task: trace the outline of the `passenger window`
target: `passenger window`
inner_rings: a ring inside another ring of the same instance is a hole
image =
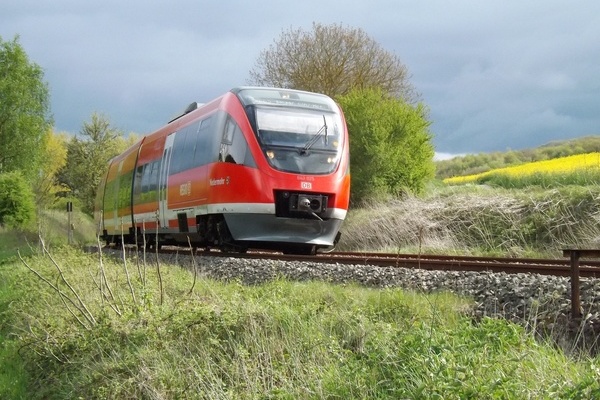
[[[138,203],[139,202],[142,189],[142,184],[143,172],[144,166],[141,165],[136,168],[136,171],[134,181],[134,188],[133,192],[134,196],[134,203]]]
[[[180,164],[180,171],[186,170],[194,167],[194,154],[196,147],[198,129],[199,125],[198,123],[195,123],[185,128],[185,144],[183,150],[179,156],[181,159],[179,160]]]
[[[213,138],[215,134],[214,129],[214,116],[211,116],[201,122],[197,138],[194,157],[194,166],[199,166],[207,164],[214,161],[214,157],[211,157],[212,142],[214,144]]]
[[[153,162],[152,161],[152,165],[150,173],[148,180],[148,190],[151,191],[156,191],[158,188],[159,173],[160,161],[158,160]]]
[[[175,174],[183,170],[184,164],[183,166],[184,161],[182,155],[184,152],[186,140],[186,136],[187,130],[176,132],[173,144],[171,163],[169,169],[169,175]]]

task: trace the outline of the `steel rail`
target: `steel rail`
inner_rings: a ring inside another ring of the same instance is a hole
[[[318,254],[314,256],[306,255],[289,255],[265,251],[252,251],[245,253],[232,253],[216,251],[197,251],[195,255],[214,257],[230,257],[248,259],[263,259],[287,261],[299,261],[315,263],[324,263],[366,265],[401,268],[433,270],[460,271],[519,273],[533,273],[545,275],[564,276],[571,276],[571,269],[569,260],[557,259],[538,259],[489,257],[403,254],[356,252],[339,252]],[[600,263],[586,260],[581,262],[579,269],[579,276],[587,278],[600,278]],[[161,249],[160,253],[169,253],[190,254],[190,250],[185,248],[171,249]]]

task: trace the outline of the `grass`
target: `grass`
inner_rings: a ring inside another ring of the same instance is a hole
[[[26,230],[10,230],[0,226],[0,264],[9,260],[15,260],[17,257],[17,251],[20,250],[22,254],[27,255],[33,254],[35,245],[37,241],[37,236],[34,232]]]
[[[10,324],[7,324],[4,318],[7,313],[10,313],[9,308],[11,303],[16,300],[16,292],[12,290],[7,281],[3,279],[0,282],[0,386],[0,398],[7,399],[26,399],[29,397],[27,388],[28,380],[28,374],[24,364],[18,353],[20,343],[12,333]],[[2,276],[1,270],[7,266],[0,264],[0,274]]]
[[[402,199],[385,202],[376,202],[360,209],[352,209],[343,229],[338,250],[368,250],[372,251],[455,254],[531,257],[562,257],[562,249],[571,247],[596,248],[600,245],[600,202],[600,185],[584,186],[567,186],[551,189],[531,188],[527,190],[519,190],[473,186],[456,186],[437,189],[424,198],[406,196]]]
[[[256,286],[194,278],[191,272],[174,266],[161,266],[162,294],[155,266],[104,258],[100,265],[97,256],[62,247],[52,257],[59,262],[61,272],[48,256],[34,255],[26,260],[29,265],[59,287],[75,303],[68,308],[55,291],[17,262],[0,266],[0,279],[3,284],[0,320],[5,331],[19,344],[27,385],[25,398],[251,398],[451,398],[589,398],[600,395],[598,359],[572,360],[550,346],[539,344],[519,326],[486,317],[476,324],[463,314],[469,302],[448,293],[425,295],[393,289],[381,290],[319,282],[291,282],[280,279]],[[8,356],[15,356],[16,345],[5,348]],[[0,385],[0,397],[9,393],[10,387]],[[103,270],[107,279],[99,290]]]
[[[27,386],[29,379],[27,369],[19,352],[23,343],[19,332],[13,331],[10,319],[6,317],[12,313],[11,306],[20,300],[19,282],[8,279],[0,279],[0,361],[0,399],[28,399],[32,396],[28,391]],[[51,247],[65,245],[68,241],[68,227],[66,213],[56,210],[48,210],[43,212],[37,227],[30,227],[19,230],[10,230],[0,226],[0,276],[4,276],[4,269],[16,268],[20,270],[22,267],[18,259],[19,252],[24,257],[31,257],[39,253],[39,234],[52,239],[46,244]],[[88,216],[74,211],[72,220],[73,226],[73,243],[81,245],[94,240],[95,231],[94,224]],[[31,279],[26,274],[22,279]]]
[[[39,235],[47,239],[47,247],[59,246],[67,244],[69,239],[69,232],[66,212],[53,209],[43,211],[37,222],[31,226],[18,230],[8,229],[0,226],[0,264],[9,260],[13,260],[17,258],[17,252],[20,251],[23,256],[28,256],[34,254],[39,244]],[[91,243],[95,243],[95,226],[93,220],[89,216],[77,211],[72,214],[72,243],[75,245],[81,245]]]
[[[475,322],[464,313],[470,301],[445,292],[427,295],[394,289],[383,290],[318,282],[291,282],[281,279],[255,286],[204,279],[176,266],[160,265],[161,281],[152,255],[146,261],[102,259],[66,245],[65,213],[55,212],[48,215],[39,230],[53,239],[47,242],[52,256],[40,254],[40,245],[23,246],[17,236],[26,234],[32,244],[37,233],[0,231],[0,399],[126,398],[418,398],[600,398],[600,359],[568,357],[552,345],[538,342],[521,327],[504,321],[488,318]],[[592,243],[598,233],[592,224],[579,224],[597,218],[600,190],[595,186],[521,192],[465,186],[440,189],[427,199],[411,198],[351,210],[340,245],[353,249],[450,253],[475,251],[507,253],[542,252],[567,240]],[[93,224],[86,218],[75,220],[76,243],[88,243],[94,231]],[[16,258],[16,247],[20,245],[27,264],[60,288],[64,296],[39,279]],[[579,231],[581,225],[591,227],[589,231]]]

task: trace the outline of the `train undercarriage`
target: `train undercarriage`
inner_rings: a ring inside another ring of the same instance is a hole
[[[154,250],[163,246],[190,247],[195,250],[202,249],[206,250],[217,249],[224,252],[239,253],[244,253],[249,249],[262,249],[281,252],[285,254],[294,254],[313,255],[319,252],[328,252],[333,250],[341,237],[339,230],[342,221],[337,219],[325,220],[319,218],[309,222],[296,218],[279,218],[272,216],[258,216],[213,214],[196,216],[196,225],[193,229],[188,228],[187,220],[180,219],[179,229],[166,229],[162,228],[146,229],[138,226],[135,230],[131,228],[119,235],[110,234],[105,230],[101,237],[107,245],[112,244],[119,246],[123,244],[132,245],[149,250]],[[279,226],[280,230],[274,230],[272,226]]]

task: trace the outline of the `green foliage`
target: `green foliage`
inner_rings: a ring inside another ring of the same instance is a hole
[[[30,255],[36,250],[28,245],[31,244],[36,243],[37,237],[35,233],[27,230],[17,230],[0,227],[0,265],[4,263],[8,262],[17,258],[17,252],[20,251],[25,257]]]
[[[0,224],[9,227],[22,227],[33,220],[35,216],[35,211],[34,196],[30,186],[20,172],[16,171],[3,174],[0,174]]]
[[[135,271],[135,258],[126,264],[105,256],[103,265],[113,293],[101,289],[97,257],[64,248],[52,256],[96,322],[87,329],[78,325],[58,294],[19,264],[0,266],[0,288],[6,295],[0,297],[0,324],[7,333],[18,332],[17,342],[30,384],[28,398],[318,398],[537,398],[592,397],[600,391],[594,360],[578,362],[567,359],[555,349],[539,345],[519,327],[503,321],[485,318],[476,324],[456,310],[464,310],[467,303],[448,293],[420,295],[395,289],[369,289],[351,285],[340,286],[321,282],[297,283],[279,280],[251,286],[200,279],[191,293],[191,273],[175,266],[163,267],[164,303],[158,302],[156,269],[148,267],[144,280],[133,272],[131,286],[125,280],[124,268]],[[26,260],[40,273],[58,284],[64,292],[72,294],[58,278],[57,267],[46,257],[37,256]],[[129,294],[133,287],[137,301]],[[108,304],[118,307],[119,315]]]
[[[572,155],[590,153],[600,151],[600,136],[590,136],[559,142],[552,142],[538,148],[528,149],[517,151],[510,150],[506,152],[497,152],[465,155],[448,160],[437,161],[435,164],[436,170],[436,178],[442,179],[450,177],[476,174],[497,168],[501,168],[531,162],[545,160]]]
[[[27,373],[23,362],[18,354],[18,342],[7,338],[0,332],[0,365],[0,398],[13,400],[30,398],[27,392]]]
[[[0,173],[20,170],[27,177],[34,177],[37,173],[40,155],[43,149],[43,136],[51,125],[51,119],[49,114],[50,104],[48,87],[43,80],[43,71],[37,64],[30,62],[17,37],[12,41],[4,42],[0,36]]]
[[[107,117],[94,113],[91,117],[91,121],[85,122],[79,136],[73,137],[67,146],[67,162],[60,175],[60,181],[69,188],[71,193],[81,202],[83,211],[89,214],[93,212],[96,193],[100,181],[107,171],[109,160],[125,149],[126,143],[122,137],[122,132],[111,126],[110,122]]]
[[[63,194],[69,190],[65,185],[61,185],[58,181],[58,175],[60,171],[66,164],[67,146],[68,139],[66,133],[56,133],[52,131],[48,131],[44,136],[43,141],[44,144],[41,156],[41,164],[38,175],[33,180],[33,188],[35,195],[38,208],[43,209],[53,206],[59,198],[58,196]]]
[[[11,330],[14,325],[16,315],[10,312],[10,305],[16,301],[19,301],[20,289],[16,288],[20,279],[26,277],[22,274],[23,270],[12,273],[10,279],[0,278],[0,398],[5,399],[25,399],[29,398],[27,391],[28,375],[23,360],[17,353],[22,345]],[[2,252],[0,248],[0,277],[4,275],[1,269],[15,266],[12,264],[3,265],[1,255]],[[0,240],[5,239],[1,237],[1,231],[0,230]]]
[[[29,256],[39,251],[40,235],[48,247],[67,245],[69,238],[69,224],[65,204],[59,208],[40,210],[37,219],[37,226],[29,225],[22,229],[14,229],[0,226],[0,265],[17,258],[18,252],[24,256]],[[72,244],[79,245],[96,244],[97,227],[90,216],[81,212],[76,208],[72,215],[71,222]]]
[[[376,195],[398,195],[408,191],[418,193],[422,192],[427,181],[433,177],[434,169],[432,158],[434,153],[425,107],[421,104],[414,106],[400,100],[390,97],[377,89],[368,89],[354,91],[337,99],[345,113],[350,139],[352,186],[352,201],[361,202]]]

